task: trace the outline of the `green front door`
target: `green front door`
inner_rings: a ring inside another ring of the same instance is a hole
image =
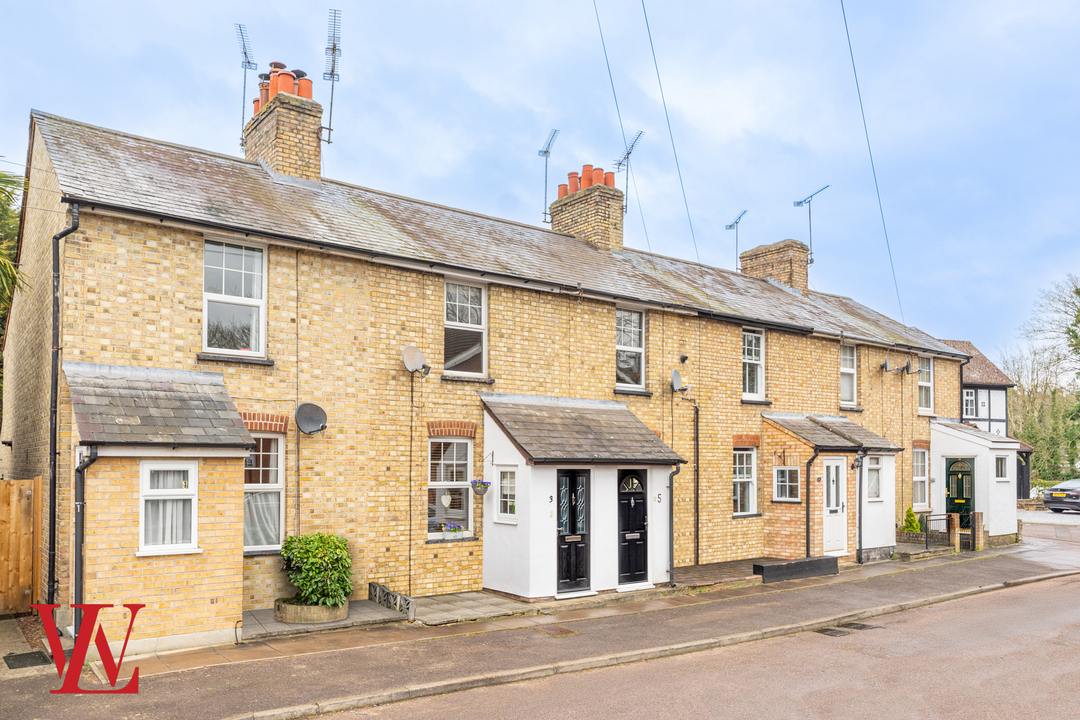
[[[970,523],[970,514],[973,509],[973,475],[972,464],[970,460],[949,458],[946,461],[947,474],[946,495],[946,513],[960,513],[962,527],[968,527]]]

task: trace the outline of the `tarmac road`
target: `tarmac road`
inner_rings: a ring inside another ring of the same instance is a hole
[[[943,718],[1080,718],[1080,576],[1072,576],[942,603],[865,621],[879,627],[834,637],[808,632],[670,658],[414,700],[389,705],[321,716],[338,720],[456,720],[547,720],[623,718]]]

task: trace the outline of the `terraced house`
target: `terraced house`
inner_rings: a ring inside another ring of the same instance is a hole
[[[19,261],[34,283],[14,299],[4,345],[3,471],[9,477],[43,476],[46,490],[33,600],[146,603],[128,652],[230,642],[242,613],[291,594],[277,555],[284,535],[325,530],[348,538],[359,597],[370,580],[415,597],[485,588],[528,600],[649,587],[670,580],[671,567],[763,556],[837,555],[844,562],[868,561],[893,552],[896,518],[909,506],[931,510],[931,423],[957,417],[962,352],[844,297],[807,289],[807,247],[791,239],[743,253],[740,273],[623,247],[623,197],[610,174],[587,165],[560,189],[547,230],[321,178],[320,108],[302,82],[265,90],[247,127],[246,159],[141,138],[34,111],[30,118],[29,183],[21,221]],[[307,402],[326,411],[325,429],[298,432],[295,411]],[[59,276],[55,311],[49,273],[55,261]],[[995,534],[1015,533],[1015,519],[990,529]],[[483,496],[470,488],[479,477],[493,484]]]

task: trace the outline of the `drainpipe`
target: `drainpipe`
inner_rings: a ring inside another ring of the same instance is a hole
[[[695,486],[694,503],[695,533],[695,565],[700,564],[699,554],[700,540],[700,478],[699,427],[700,409],[697,403],[694,401],[694,459],[695,467],[694,482]]]
[[[48,572],[47,590],[48,604],[54,604],[56,585],[57,499],[57,421],[60,327],[60,240],[79,229],[79,204],[73,202],[71,212],[71,225],[53,236],[52,241],[53,289],[50,407],[49,456],[49,477],[50,499]]]
[[[806,464],[806,495],[804,499],[806,520],[805,524],[806,546],[806,558],[812,557],[811,550],[811,513],[810,509],[811,501],[811,468],[814,461],[819,455],[820,449],[815,447],[814,454]]]
[[[85,491],[85,470],[98,459],[98,446],[90,446],[89,455],[75,469],[75,528],[74,551],[74,604],[78,605],[83,603],[83,558]],[[73,626],[77,634],[81,626],[82,610],[76,606]]]
[[[669,579],[669,583],[672,588],[675,588],[674,571],[674,552],[675,532],[674,525],[675,521],[674,504],[674,477],[681,472],[681,466],[677,463],[674,470],[669,475]]]
[[[863,564],[863,543],[862,539],[863,519],[862,493],[863,483],[863,460],[867,454],[866,449],[861,449],[857,452],[854,464],[857,468],[857,558],[857,562]]]

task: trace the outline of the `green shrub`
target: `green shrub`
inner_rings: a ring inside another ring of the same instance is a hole
[[[293,600],[298,604],[311,605],[342,606],[352,592],[351,559],[345,538],[323,533],[314,533],[307,535],[286,537],[282,547],[283,567],[293,585],[297,587],[298,593]]]
[[[914,513],[912,508],[910,506],[906,511],[904,524],[899,529],[901,532],[922,532],[918,516]]]

